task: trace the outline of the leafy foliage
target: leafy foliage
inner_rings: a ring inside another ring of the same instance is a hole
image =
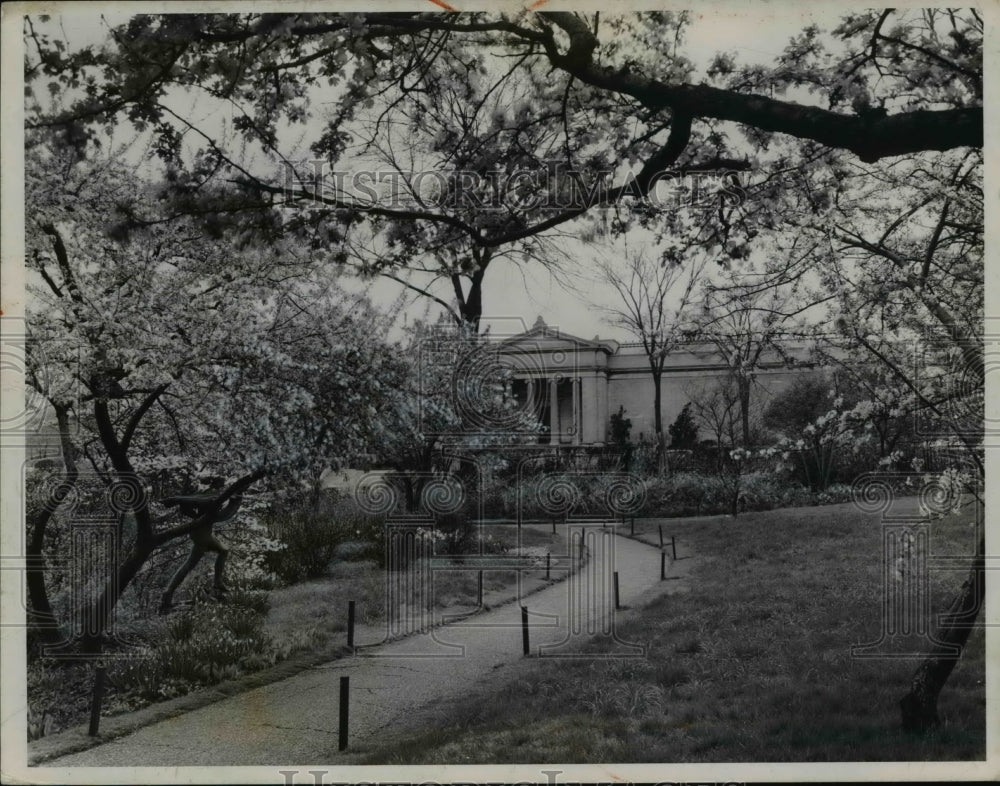
[[[698,429],[695,419],[691,412],[691,403],[687,402],[679,413],[673,424],[667,427],[671,440],[669,447],[672,449],[685,450],[693,449],[698,443]]]

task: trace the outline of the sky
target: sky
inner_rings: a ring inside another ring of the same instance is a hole
[[[630,340],[628,335],[611,324],[605,310],[616,302],[616,297],[595,268],[596,255],[623,253],[623,242],[596,252],[593,246],[573,240],[559,240],[563,258],[559,261],[560,275],[556,278],[540,264],[516,265],[500,259],[491,265],[485,281],[484,323],[497,336],[529,328],[540,315],[546,323],[572,335]],[[844,12],[833,5],[818,5],[791,12],[788,4],[760,3],[753,5],[703,6],[693,13],[682,50],[701,73],[717,51],[732,52],[742,64],[771,64],[791,37],[813,21],[826,29]],[[132,9],[122,11],[95,3],[78,6],[61,21],[61,28],[71,46],[104,41],[108,25],[124,21]],[[406,319],[433,319],[441,309],[426,299],[414,294]],[[398,297],[401,285],[383,278],[372,286],[371,294],[376,303],[390,303]],[[450,289],[445,281],[434,293],[451,301]],[[633,236],[629,241],[633,250],[644,242]]]

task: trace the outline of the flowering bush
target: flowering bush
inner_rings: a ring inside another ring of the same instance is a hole
[[[695,473],[675,473],[671,478],[647,480],[647,499],[641,515],[661,517],[675,517],[732,513],[733,487],[731,481],[716,475],[706,475]],[[778,508],[842,502],[851,500],[850,486],[832,485],[825,492],[817,493],[767,472],[753,472],[741,476],[737,499],[738,511],[758,511]]]
[[[266,609],[266,594],[242,590],[234,593],[227,602],[202,605],[171,618],[160,634],[145,648],[129,659],[115,662],[109,672],[110,679],[119,692],[130,694],[149,701],[161,700],[184,694],[196,687],[221,681],[275,662],[277,658],[272,642],[262,628]]]
[[[262,517],[266,523],[266,528],[277,543],[277,548],[263,552],[263,568],[272,572],[288,584],[323,576],[341,544],[356,538],[356,522],[334,490],[324,490],[316,499],[307,499],[300,495],[284,495],[272,503],[269,509]]]

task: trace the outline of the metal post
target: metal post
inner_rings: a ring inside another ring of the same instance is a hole
[[[529,632],[528,623],[528,610],[526,606],[521,606],[522,632],[523,652],[524,656],[529,656],[530,652]]]
[[[672,558],[675,562],[677,558],[676,553],[676,547],[675,536],[672,535],[671,538]]]
[[[477,605],[482,608],[483,604],[483,570],[478,571],[477,594]]]
[[[354,640],[356,613],[356,603],[354,600],[350,600],[348,604],[347,638],[347,647],[353,650],[354,646]]]
[[[620,603],[619,578],[619,574],[616,570],[613,575],[614,597],[614,601],[615,609],[617,610],[621,608]]]
[[[338,750],[343,751],[347,749],[349,713],[349,676],[340,676],[339,727]]]
[[[106,666],[97,666],[95,670],[95,678],[91,705],[90,710],[90,720],[88,732],[88,736],[97,736],[99,730],[100,718],[100,714],[105,684],[106,670]]]
[[[547,551],[546,558],[546,580],[550,580],[551,557],[551,553]]]
[[[666,576],[666,553],[661,551],[661,580],[665,580]]]
[[[659,538],[660,546],[661,550],[664,546],[664,541],[662,529],[662,525],[658,525]]]

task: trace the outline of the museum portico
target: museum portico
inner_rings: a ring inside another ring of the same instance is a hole
[[[607,441],[611,416],[622,408],[632,423],[633,440],[652,435],[654,387],[647,357],[641,345],[596,337],[589,340],[563,333],[547,325],[540,316],[530,330],[503,340],[497,347],[501,362],[513,371],[512,393],[524,410],[533,411],[542,427],[539,443],[565,445],[601,445]],[[672,423],[686,403],[727,376],[729,367],[716,344],[710,341],[684,342],[666,358],[661,385],[661,414],[664,427]],[[759,399],[768,398],[788,385],[791,379],[811,364],[801,362],[789,367],[789,353],[765,352],[757,362],[756,380]]]

